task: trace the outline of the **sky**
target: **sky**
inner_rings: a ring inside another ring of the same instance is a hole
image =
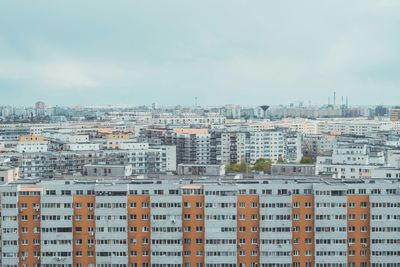
[[[328,102],[328,97],[336,90],[339,102],[342,96],[348,96],[350,105],[379,104],[395,105],[400,103],[400,0],[394,0],[281,0],[277,1],[259,0],[148,0],[144,1],[124,0],[111,1],[105,0],[55,0],[22,1],[0,1],[0,105],[31,105],[40,99],[50,105],[84,105],[107,104],[148,105],[155,103],[162,105],[193,105],[196,96],[200,105],[209,106],[229,104],[253,105],[268,104],[274,105],[302,102],[306,104],[323,104]]]

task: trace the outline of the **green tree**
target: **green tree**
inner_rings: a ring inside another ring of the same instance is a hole
[[[280,156],[277,161],[278,164],[285,163],[285,160]]]
[[[300,161],[300,164],[312,164],[314,163],[312,158],[308,156],[303,156]]]
[[[248,165],[244,159],[242,159],[239,164],[239,172],[244,173],[250,172],[249,171],[250,169]]]
[[[250,171],[250,168],[244,159],[243,158],[240,162],[240,163],[233,164],[229,164],[225,166],[225,171],[228,173],[246,173]]]
[[[231,173],[238,172],[239,170],[239,164],[229,164],[225,166],[225,170],[227,173]]]
[[[272,165],[272,161],[268,159],[268,160],[263,158],[258,158],[253,166],[253,170],[258,171],[270,172],[271,170]]]

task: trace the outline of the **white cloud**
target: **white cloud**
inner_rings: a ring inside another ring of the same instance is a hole
[[[134,68],[130,66],[100,62],[72,60],[69,59],[65,60],[29,61],[18,60],[0,61],[0,79],[7,80],[12,80],[26,84],[34,84],[46,88],[50,88],[56,90],[87,90],[112,86],[121,85],[128,82],[132,82],[139,77],[139,72]]]

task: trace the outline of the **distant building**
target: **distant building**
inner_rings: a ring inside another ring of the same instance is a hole
[[[390,113],[390,120],[393,121],[399,121],[400,119],[400,107],[396,107],[392,108],[392,109]]]
[[[381,106],[377,106],[375,109],[375,114],[373,115],[381,117],[387,116],[388,112],[388,109],[385,107]]]
[[[39,117],[44,116],[45,114],[45,103],[41,101],[39,101],[35,103],[35,115]]]
[[[36,110],[41,109],[41,110],[45,109],[45,103],[41,101],[39,101],[35,103],[35,109],[38,109]]]

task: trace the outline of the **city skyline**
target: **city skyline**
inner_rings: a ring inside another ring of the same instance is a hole
[[[111,1],[79,0],[0,1],[0,267],[400,267],[400,0],[327,0],[279,1],[263,0],[145,1],[129,0]]]
[[[251,5],[247,2],[195,2],[171,1],[154,4],[134,1],[123,1],[118,4],[110,3],[68,1],[55,4],[46,0],[40,3],[14,2],[0,4],[2,15],[0,19],[0,104],[27,105],[40,99],[47,103],[62,105],[131,104],[136,105],[156,103],[165,106],[171,106],[179,104],[191,105],[197,96],[199,105],[212,106],[228,103],[245,105],[276,104],[299,102],[324,104],[328,102],[328,98],[335,90],[338,96],[349,96],[351,105],[386,104],[395,106],[400,95],[399,36],[400,21],[396,18],[400,8],[400,2],[391,0],[383,1],[369,1],[337,2],[306,1],[299,3],[286,2],[256,1]]]

